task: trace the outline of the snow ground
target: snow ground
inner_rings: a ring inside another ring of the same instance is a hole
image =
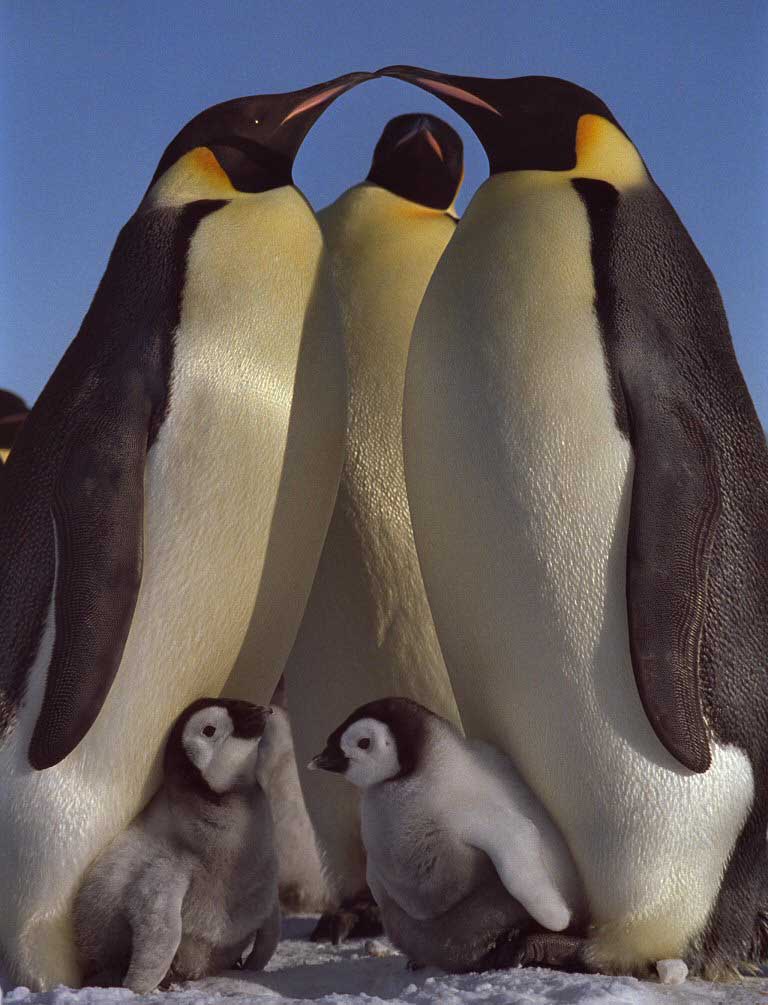
[[[307,941],[315,919],[291,918],[284,923],[284,937],[266,971],[249,973],[238,971],[186,985],[167,992],[138,996],[125,989],[88,989],[73,991],[62,987],[46,993],[31,993],[22,987],[6,993],[1,1005],[184,1005],[297,1005],[307,1003],[326,1005],[544,1005],[692,1005],[696,1003],[727,1003],[731,1005],[768,1005],[768,979],[747,979],[740,985],[715,985],[693,980],[675,987],[632,979],[561,973],[540,969],[513,970],[455,976],[431,969],[414,972],[405,969],[405,959],[383,943],[376,943],[386,955],[372,956],[363,941],[353,941],[337,947]]]

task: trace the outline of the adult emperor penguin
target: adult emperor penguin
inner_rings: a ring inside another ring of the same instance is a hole
[[[367,75],[353,74],[292,93],[236,99],[206,110],[185,126],[164,153],[145,197],[121,233],[82,327],[36,403],[9,456],[0,511],[0,885],[3,891],[0,944],[10,978],[36,989],[79,979],[72,957],[71,896],[85,867],[139,810],[160,777],[156,754],[167,727],[192,699],[221,691],[252,620],[263,657],[254,671],[268,700],[295,635],[330,516],[342,461],[345,407],[344,363],[336,311],[316,217],[291,180],[293,159],[308,129],[329,102]]]
[[[349,707],[391,694],[414,698],[457,722],[457,713],[420,574],[409,517],[402,458],[402,394],[412,325],[433,268],[455,231],[456,221],[450,211],[462,179],[462,142],[450,125],[430,115],[401,115],[387,124],[376,146],[368,178],[318,214],[332,265],[342,311],[349,386],[346,452],[338,497],[302,624],[285,671],[291,694],[298,699],[289,703],[298,763],[303,766],[324,742],[329,723],[339,722]],[[359,835],[358,793],[332,777],[302,777],[307,805],[321,841],[331,879],[337,882],[339,898],[355,901],[365,886],[365,862]],[[352,924],[357,909],[346,907],[343,916]]]
[[[471,124],[489,156],[491,177],[476,194],[431,281],[416,323],[407,373],[404,413],[406,475],[416,541],[437,629],[466,730],[504,748],[560,825],[585,882],[594,923],[587,952],[592,965],[608,972],[641,971],[654,959],[683,956],[695,972],[715,976],[766,956],[766,824],[768,817],[768,448],[734,353],[719,292],[710,271],[627,135],[601,99],[572,83],[542,76],[489,81],[399,66],[385,70],[443,98]]]

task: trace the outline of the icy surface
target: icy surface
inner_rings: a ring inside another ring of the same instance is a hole
[[[381,939],[368,946],[361,940],[338,947],[308,942],[307,936],[314,923],[313,919],[289,919],[284,928],[284,938],[266,972],[235,971],[163,993],[135,995],[124,989],[86,989],[74,992],[64,988],[37,994],[19,988],[6,992],[2,1005],[196,1005],[295,1005],[314,1002],[329,1005],[549,1005],[687,1005],[698,1003],[726,1003],[736,1005],[768,1005],[768,979],[750,979],[739,985],[714,985],[694,980],[675,986],[624,978],[566,974],[540,969],[512,970],[452,977],[434,969],[407,971],[404,957],[396,953]],[[376,956],[367,955],[366,949],[375,949]]]

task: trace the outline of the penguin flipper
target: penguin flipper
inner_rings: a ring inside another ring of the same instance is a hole
[[[91,728],[106,698],[118,668],[132,620],[142,574],[144,473],[150,405],[139,380],[126,376],[116,400],[106,392],[96,417],[90,407],[88,428],[82,421],[72,437],[53,491],[52,510],[56,546],[55,611],[55,637],[41,711],[31,739],[28,756],[32,767],[39,770],[54,766],[69,754]]]
[[[699,658],[705,613],[709,563],[721,508],[717,459],[700,418],[680,396],[653,395],[639,383],[636,387],[622,375],[622,384],[629,415],[630,436],[635,458],[635,466],[627,547],[627,599],[630,645],[633,667],[640,698],[653,729],[668,751],[685,767],[695,772],[706,772],[711,762],[708,728],[703,714]]]
[[[460,832],[467,843],[483,851],[491,860],[502,883],[507,890],[540,925],[553,931],[561,931],[567,927],[571,919],[570,908],[547,870],[542,854],[541,836],[537,827],[524,815],[505,806],[490,804],[483,801],[474,805],[460,824]]]

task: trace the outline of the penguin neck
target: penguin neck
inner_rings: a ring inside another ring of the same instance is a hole
[[[222,793],[218,793],[211,789],[202,781],[197,784],[173,784],[165,786],[166,804],[172,820],[182,821],[191,817],[199,820],[207,826],[217,828],[229,812],[242,805],[247,806],[254,796],[254,790],[262,788],[256,780],[247,785],[242,785]]]
[[[205,200],[229,201],[244,199],[249,200],[267,198],[273,193],[283,192],[287,189],[299,193],[293,184],[282,185],[256,192],[246,192],[236,189],[210,150],[202,147],[189,152],[164,173],[147,192],[141,207],[147,209],[180,207],[196,201]]]
[[[375,183],[366,180],[346,191],[328,209],[334,208],[335,212],[343,211],[350,212],[364,211],[367,219],[375,222],[378,217],[385,224],[395,216],[411,219],[434,219],[442,217],[448,213],[448,209],[435,209],[407,199]]]

